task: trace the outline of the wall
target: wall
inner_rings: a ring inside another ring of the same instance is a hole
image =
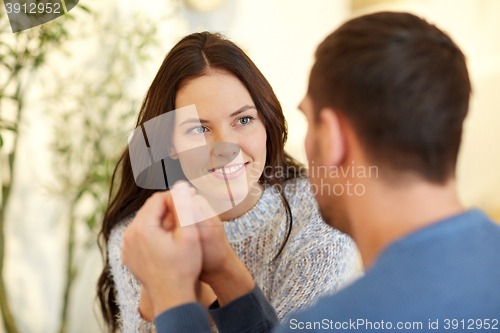
[[[458,169],[458,181],[460,196],[468,206],[480,206],[492,212],[500,210],[500,96],[498,89],[500,82],[500,2],[496,0],[439,0],[368,1],[366,6],[356,0],[356,12],[351,14],[351,2],[346,0],[317,0],[309,1],[293,0],[230,0],[213,12],[202,14],[181,6],[178,11],[172,12],[169,1],[150,0],[147,7],[141,2],[129,0],[115,1],[89,2],[118,24],[125,25],[135,13],[142,12],[156,19],[163,20],[159,27],[162,45],[141,78],[134,82],[139,95],[143,95],[168,49],[180,38],[190,32],[202,30],[221,31],[244,48],[270,82],[283,105],[289,125],[289,140],[286,149],[301,161],[305,161],[303,143],[306,127],[303,116],[295,109],[305,93],[308,75],[316,45],[339,24],[352,15],[381,10],[405,10],[421,15],[445,30],[454,38],[467,56],[474,90],[470,114],[467,120]],[[65,253],[65,231],[60,221],[65,207],[47,195],[46,186],[55,173],[49,163],[46,145],[51,137],[48,121],[41,112],[36,100],[42,95],[41,88],[45,83],[40,79],[32,91],[30,108],[26,115],[28,122],[23,131],[17,165],[19,171],[8,218],[7,241],[6,279],[13,309],[22,332],[54,332],[57,328],[62,295]],[[99,328],[93,306],[96,279],[102,267],[98,251],[95,247],[81,264],[81,274],[76,283],[71,313],[70,332],[98,332]],[[96,46],[90,41],[72,45],[73,58],[52,60],[63,69],[82,64],[77,60],[96,51]],[[90,68],[95,64],[87,63]]]

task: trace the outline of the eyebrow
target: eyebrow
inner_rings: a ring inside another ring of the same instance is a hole
[[[250,109],[255,109],[256,111],[256,107],[253,105],[245,105],[236,111],[231,114],[230,117],[233,117]]]
[[[233,117],[250,109],[255,109],[257,108],[253,105],[246,105],[236,110],[238,111],[233,112],[229,117]],[[190,118],[186,120],[179,124],[179,126],[190,123],[206,123],[210,122],[207,120],[194,118]]]

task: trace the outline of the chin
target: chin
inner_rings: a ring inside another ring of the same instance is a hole
[[[232,200],[238,203],[245,199],[249,193],[247,184],[244,184],[236,186],[229,183],[230,193],[226,184],[223,184],[219,186],[209,186],[211,187],[203,186],[195,186],[200,194],[208,198],[206,199],[212,198],[218,200],[230,202]]]
[[[333,202],[328,202],[323,205],[319,204],[319,210],[322,217],[325,223],[334,228],[352,237],[351,233],[349,220],[347,217],[345,210],[340,207],[342,206],[338,204],[340,200],[333,200]]]
[[[330,226],[346,234],[350,235],[350,225],[344,205],[344,201],[342,196],[316,194],[315,196],[318,203],[319,211],[324,222]]]
[[[237,205],[244,201],[248,195],[249,193],[249,191],[245,191],[241,190],[239,191],[233,191],[231,192],[233,199],[235,205]]]
[[[219,188],[209,187],[211,188],[204,187],[200,187],[196,186],[196,188],[199,194],[202,195],[208,199],[213,199],[211,200],[218,199],[216,200],[226,201],[230,202],[231,200],[228,193],[227,188],[226,186],[222,186]]]

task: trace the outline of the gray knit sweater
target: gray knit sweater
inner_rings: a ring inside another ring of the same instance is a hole
[[[320,215],[308,179],[301,178],[287,181],[284,190],[292,211],[293,227],[288,241],[280,256],[273,261],[286,235],[286,212],[276,189],[267,185],[260,200],[252,209],[237,219],[223,223],[228,238],[233,249],[246,266],[276,311],[280,321],[293,310],[304,308],[311,305],[321,296],[334,293],[354,276],[357,250],[352,240],[347,236],[325,224]],[[124,332],[155,332],[154,325],[143,320],[138,311],[139,298],[141,285],[123,264],[121,258],[121,248],[124,231],[135,215],[133,214],[115,226],[111,232],[108,244],[109,263],[117,293],[117,300],[120,311],[119,322]]]

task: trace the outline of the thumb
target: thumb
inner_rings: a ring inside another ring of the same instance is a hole
[[[193,207],[193,191],[191,191],[189,186],[187,182],[183,181],[177,181],[174,185],[171,191],[171,195],[175,208],[175,216],[176,226],[181,227],[189,225],[196,223]]]
[[[166,212],[162,222],[162,227],[166,230],[170,230],[176,227],[180,226],[175,211],[176,211],[174,202],[172,196],[172,191],[168,191],[164,192],[164,196],[163,196],[166,207]],[[193,187],[189,187],[189,190],[191,195],[195,195],[196,191]]]
[[[223,240],[226,236],[222,223],[219,217],[215,213],[209,203],[202,196],[198,195],[193,200],[197,208],[198,214],[204,215],[204,217],[200,219],[200,222],[196,224],[199,232],[200,239],[202,243],[207,244],[214,241],[219,242]]]
[[[176,223],[175,208],[174,203],[172,197],[171,191],[166,191],[164,197],[164,201],[166,208],[166,212],[164,216],[163,220],[161,224],[162,228],[166,230],[170,230],[176,227]]]
[[[193,202],[195,209],[195,216],[199,222],[199,226],[222,225],[218,216],[215,212],[211,206],[203,196],[199,195],[195,195],[193,198]]]

